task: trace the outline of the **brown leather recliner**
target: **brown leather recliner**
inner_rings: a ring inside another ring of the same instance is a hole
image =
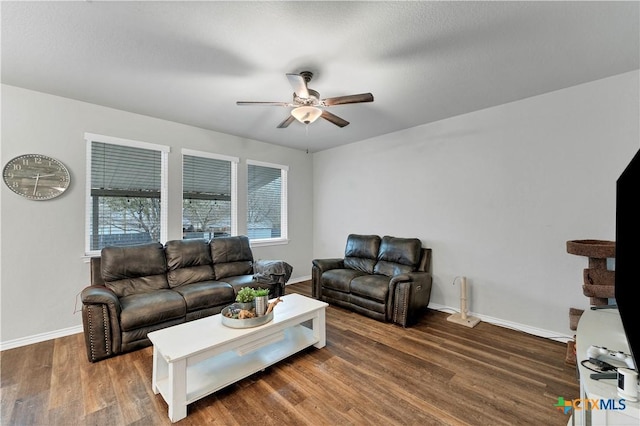
[[[248,238],[244,236],[213,238],[209,243],[202,240],[180,240],[168,241],[165,245],[154,243],[123,247],[106,247],[101,252],[101,257],[91,258],[91,285],[81,291],[83,326],[88,359],[93,362],[115,355],[151,345],[146,333],[163,328],[215,314],[234,302],[238,289],[245,287],[269,289],[271,298],[284,295],[284,286],[291,276],[292,267],[284,261],[254,261]]]
[[[401,238],[386,236],[352,234],[348,236],[344,258],[316,259],[312,261],[312,293],[314,298],[349,309],[377,320],[396,323],[405,327],[414,324],[426,310],[430,299],[432,280],[430,269],[431,248],[422,248],[420,240],[416,238]]]

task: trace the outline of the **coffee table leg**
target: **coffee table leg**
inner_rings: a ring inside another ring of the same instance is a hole
[[[325,309],[319,309],[316,316],[312,319],[312,324],[314,336],[318,341],[313,347],[319,348],[323,348],[326,344],[326,338],[325,315]]]
[[[168,409],[168,414],[171,421],[176,422],[186,417],[187,415],[186,392],[186,360],[184,359],[178,361],[169,363],[169,374],[168,376],[169,382]]]
[[[153,348],[153,359],[152,382],[152,390],[154,394],[158,394],[160,390],[157,385],[158,380],[160,376],[159,375],[162,368],[160,364],[163,361],[159,352],[155,345]],[[166,370],[165,373],[166,376]]]

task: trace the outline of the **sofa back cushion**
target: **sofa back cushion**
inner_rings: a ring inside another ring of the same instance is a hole
[[[139,245],[120,247],[104,247],[101,252],[101,259],[102,277],[107,287],[120,297],[136,294],[150,292],[158,289],[169,288],[166,275],[167,268],[163,245],[159,243],[149,243]]]
[[[372,273],[377,260],[381,240],[379,236],[375,235],[366,235],[350,234],[347,239],[345,251],[344,263],[345,267],[356,270],[368,273]]]
[[[211,255],[216,281],[226,277],[251,274],[253,273],[253,257],[248,237],[244,236],[233,236],[231,237],[225,237],[213,238],[210,242]]]
[[[383,236],[377,262],[374,268],[374,273],[388,276],[392,276],[404,273],[416,271],[420,265],[421,253],[421,241],[416,238],[399,238],[388,236]]]
[[[212,263],[210,249],[208,243],[200,239],[192,239],[188,240],[178,240],[168,241],[165,245],[165,252],[167,263],[168,271],[167,275],[168,283],[171,288],[186,284],[197,282],[213,280],[215,279]]]

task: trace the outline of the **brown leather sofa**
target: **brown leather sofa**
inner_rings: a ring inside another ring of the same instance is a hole
[[[151,345],[146,333],[170,326],[216,314],[235,301],[236,292],[242,287],[269,288],[270,297],[284,296],[284,287],[291,275],[292,267],[284,261],[254,261],[248,238],[244,236],[213,238],[209,243],[202,240],[180,240],[168,241],[165,245],[154,243],[123,247],[106,247],[101,252],[101,257],[91,258],[91,285],[81,291],[83,327],[88,358],[92,362]]]
[[[344,258],[316,259],[312,261],[312,293],[314,298],[348,309],[381,321],[396,323],[405,327],[414,324],[427,309],[430,298],[432,279],[430,272],[431,249],[422,247],[421,241],[416,238],[401,238],[386,236],[350,234],[347,239]]]

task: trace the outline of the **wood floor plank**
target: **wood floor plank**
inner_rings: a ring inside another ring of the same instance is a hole
[[[80,373],[80,384],[85,416],[89,424],[99,424],[94,419],[99,418],[102,413],[109,413],[108,418],[122,425],[123,420],[122,413],[116,397],[116,393],[109,373],[112,363],[121,364],[117,359],[108,359],[103,362],[91,363],[85,360],[79,363],[77,367]]]
[[[188,406],[188,417],[174,424],[181,426],[240,426],[258,424],[279,426],[326,425],[441,425],[462,426],[489,425],[566,425],[569,417],[553,407],[559,396],[569,399],[578,398],[579,386],[574,367],[565,364],[566,345],[482,322],[472,329],[447,321],[448,314],[429,310],[416,325],[408,328],[376,321],[342,308],[331,306],[327,310],[327,344],[323,349],[309,348]],[[21,426],[39,425],[154,426],[171,425],[166,402],[151,390],[152,348],[146,348],[95,363],[87,362],[83,336],[79,334],[0,352],[1,371],[2,425]],[[286,292],[311,296],[311,287],[309,281],[286,286]]]
[[[124,424],[129,424],[137,422],[150,416],[151,397],[149,393],[151,384],[150,379],[139,374],[138,370],[135,368],[135,364],[144,352],[137,351],[130,354],[129,365],[126,369],[116,363],[110,363],[109,375],[114,386],[117,403],[121,410]]]
[[[79,384],[81,379],[80,369],[67,369],[67,365],[78,365],[84,360],[79,356],[85,354],[78,351],[78,347],[79,343],[78,339],[79,335],[73,335],[60,338],[55,340],[52,363],[51,376],[51,388],[57,391],[50,393],[48,406],[49,410],[53,410],[62,407],[82,402],[82,395],[77,393],[75,390]]]

